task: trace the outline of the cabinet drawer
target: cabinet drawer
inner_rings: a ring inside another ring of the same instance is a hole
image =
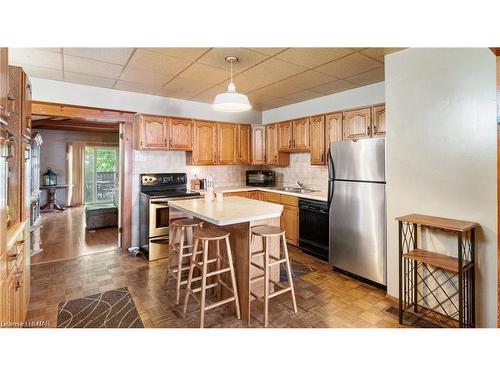
[[[285,205],[293,206],[294,207],[298,207],[298,197],[289,195],[281,194],[281,203]]]
[[[273,202],[276,203],[281,204],[281,195],[277,193],[267,192],[265,194],[265,200],[269,202]]]

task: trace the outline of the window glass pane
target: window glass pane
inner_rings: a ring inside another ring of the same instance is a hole
[[[85,186],[84,190],[85,196],[85,202],[92,202],[95,200],[93,196],[94,178],[94,149],[91,147],[86,147],[85,150],[84,171],[85,175]]]
[[[117,149],[96,149],[96,200],[102,202],[113,202],[117,183]]]

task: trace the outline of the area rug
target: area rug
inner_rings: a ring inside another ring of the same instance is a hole
[[[299,262],[290,259],[292,278],[295,279],[299,278],[311,272],[316,271],[315,269],[309,266]],[[285,263],[280,264],[280,282],[283,283],[288,281],[288,278]]]
[[[59,304],[58,310],[57,327],[60,328],[145,328],[127,287],[122,288],[64,302]]]
[[[404,322],[405,322],[411,325],[416,328],[441,328],[441,327],[426,320],[414,315],[410,314],[406,313],[408,314],[405,314]],[[390,306],[385,309],[385,312],[389,314],[398,318],[399,318],[399,308],[395,306]]]

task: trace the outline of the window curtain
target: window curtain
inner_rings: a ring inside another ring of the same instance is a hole
[[[84,204],[84,159],[85,143],[81,142],[75,142],[68,144],[67,154],[68,170],[68,183],[74,186],[68,189],[67,202],[67,206],[79,206]]]

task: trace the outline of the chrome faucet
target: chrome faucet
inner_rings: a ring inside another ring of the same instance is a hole
[[[297,180],[296,183],[302,190],[304,188],[304,184],[301,180]]]

